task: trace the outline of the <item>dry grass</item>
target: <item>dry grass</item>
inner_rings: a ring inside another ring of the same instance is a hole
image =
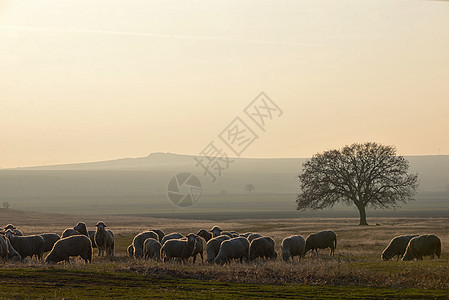
[[[379,222],[380,226],[356,226],[358,220],[345,218],[337,219],[243,220],[220,222],[111,216],[81,218],[77,216],[15,212],[7,215],[0,211],[0,217],[4,223],[13,223],[27,234],[50,232],[60,233],[64,228],[72,226],[80,220],[86,221],[89,229],[100,219],[104,220],[116,234],[116,258],[112,261],[94,256],[94,264],[86,265],[78,261],[69,265],[46,266],[39,262],[29,261],[22,263],[4,263],[1,268],[33,268],[52,269],[56,268],[135,273],[147,275],[247,283],[289,284],[390,287],[399,288],[449,289],[449,257],[447,247],[449,243],[449,218],[403,218],[399,219],[383,218],[369,220],[374,224]],[[307,257],[300,262],[285,263],[280,260],[247,264],[232,263],[228,266],[222,266],[202,264],[191,264],[163,263],[139,261],[126,257],[126,247],[137,232],[150,228],[160,228],[167,233],[176,231],[183,233],[195,232],[203,228],[208,229],[217,224],[224,230],[235,230],[241,232],[257,232],[274,238],[279,252],[282,239],[293,234],[300,234],[305,237],[310,233],[326,229],[332,229],[337,233],[338,241],[335,258],[328,258],[328,250],[321,250],[319,258]],[[406,262],[398,261],[384,262],[380,260],[380,253],[394,236],[405,234],[424,234],[431,233],[438,235],[442,242],[442,259]]]

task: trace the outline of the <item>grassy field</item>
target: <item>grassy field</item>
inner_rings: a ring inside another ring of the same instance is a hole
[[[356,227],[357,219],[347,218],[269,219],[262,220],[248,219],[214,222],[202,220],[165,219],[136,217],[103,216],[98,218],[88,217],[83,219],[90,230],[98,219],[103,219],[116,234],[116,256],[113,261],[95,256],[93,263],[87,265],[77,259],[70,265],[59,264],[52,266],[29,260],[22,263],[0,263],[0,297],[7,298],[101,298],[126,297],[153,298],[157,297],[176,298],[326,298],[449,298],[449,254],[445,246],[449,244],[449,218],[376,218],[369,221],[380,226]],[[126,256],[126,249],[135,234],[144,229],[161,228],[167,233],[176,231],[183,233],[196,232],[202,228],[210,229],[215,224],[226,230],[236,230],[240,232],[257,232],[275,238],[278,252],[283,238],[292,234],[299,234],[306,236],[310,233],[325,229],[332,229],[338,234],[336,257],[330,258],[327,250],[322,250],[318,258],[308,256],[300,262],[285,263],[279,260],[246,264],[233,263],[228,266],[197,264],[162,263],[151,261],[136,261]],[[382,262],[379,255],[391,238],[398,234],[412,234],[435,233],[442,241],[442,255],[440,259],[406,262],[398,261]],[[13,223],[27,234],[50,232],[60,233],[64,228],[72,226],[79,220],[78,216],[16,212],[5,217],[0,211],[0,216],[5,223]]]

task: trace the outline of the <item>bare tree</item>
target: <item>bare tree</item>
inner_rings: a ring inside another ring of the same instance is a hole
[[[244,187],[245,192],[251,193],[255,190],[255,186],[252,184],[246,184]]]
[[[368,225],[366,219],[366,206],[385,208],[397,207],[400,202],[405,203],[412,200],[418,187],[418,174],[408,174],[409,164],[403,156],[397,156],[395,147],[372,143],[348,145],[339,150],[331,150],[315,155],[303,164],[303,170],[299,176],[302,193],[297,196],[297,210],[311,209],[315,210],[330,207],[339,202],[349,205],[354,205],[358,208],[360,215],[360,225]]]
[[[9,209],[10,205],[9,202],[3,202],[3,208],[8,209]]]

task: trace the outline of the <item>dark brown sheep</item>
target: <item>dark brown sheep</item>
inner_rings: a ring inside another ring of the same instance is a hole
[[[51,251],[45,259],[46,263],[57,263],[61,261],[70,262],[69,259],[70,256],[79,256],[84,259],[86,263],[91,262],[92,260],[92,251],[93,253],[92,245],[90,240],[87,236],[83,235],[74,235],[58,240]]]
[[[175,258],[180,259],[184,264],[187,259],[193,255],[195,248],[196,239],[197,235],[191,233],[185,237],[187,239],[171,239],[166,241],[162,246],[160,251],[160,255],[161,259],[165,262]]]
[[[323,249],[330,248],[330,256],[334,256],[335,249],[337,245],[337,238],[336,233],[330,230],[325,230],[327,231],[323,231],[313,234],[309,235],[306,240],[305,250],[305,254],[310,250],[315,251],[317,256],[318,256],[318,249]]]
[[[151,231],[145,231],[141,233],[140,233],[134,237],[132,245],[133,245],[134,252],[134,256],[137,260],[143,257],[143,245],[144,241],[148,238],[152,238],[156,240],[158,240],[158,236],[155,232]]]
[[[39,260],[42,260],[44,251],[45,242],[42,237],[38,235],[24,236],[17,236],[8,228],[5,235],[10,241],[13,248],[18,252],[22,259],[24,259],[29,256],[31,259],[35,254]]]
[[[389,244],[382,253],[381,258],[385,261],[392,259],[396,255],[398,260],[403,257],[404,254],[406,250],[408,244],[410,240],[419,235],[405,235],[403,236],[399,236],[395,237],[391,240]]]
[[[405,254],[402,260],[407,261],[415,259],[422,260],[424,256],[431,256],[433,259],[435,254],[440,259],[441,251],[441,241],[437,236],[433,235],[420,235],[422,236],[415,237],[410,240],[407,246]]]
[[[248,261],[249,257],[249,243],[247,239],[243,237],[236,237],[222,242],[219,252],[215,259],[215,263],[220,264],[230,263],[231,260],[236,259],[240,259],[240,262],[243,262],[243,258]]]
[[[220,235],[220,236],[213,238],[207,242],[206,246],[207,260],[205,260],[209,263],[213,263],[220,249],[220,247],[223,241],[228,240],[231,238],[225,235]]]
[[[297,236],[291,236],[286,238],[282,241],[281,246],[282,257],[284,261],[289,261],[291,257],[292,261],[293,260],[295,256],[299,256],[298,260],[300,261],[301,259],[305,254],[305,246],[306,242],[304,238],[299,235],[295,235]]]
[[[252,261],[256,260],[257,258],[261,258],[274,260],[277,258],[277,254],[275,250],[275,241],[270,237],[260,237],[255,239],[250,243],[249,250],[249,260]]]
[[[202,229],[196,234],[199,236],[203,238],[207,242],[213,237],[212,233],[209,232],[203,229]]]

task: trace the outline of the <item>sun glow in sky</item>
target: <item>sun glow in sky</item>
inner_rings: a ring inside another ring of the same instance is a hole
[[[0,5],[0,167],[9,167],[69,163],[141,156],[158,151],[191,154],[197,154],[227,126],[262,90],[284,110],[282,117],[272,122],[266,132],[257,132],[260,138],[245,151],[243,157],[309,157],[318,152],[356,142],[372,141],[395,145],[402,155],[449,154],[449,1],[382,0],[376,1],[242,1],[60,0],[4,0]]]

